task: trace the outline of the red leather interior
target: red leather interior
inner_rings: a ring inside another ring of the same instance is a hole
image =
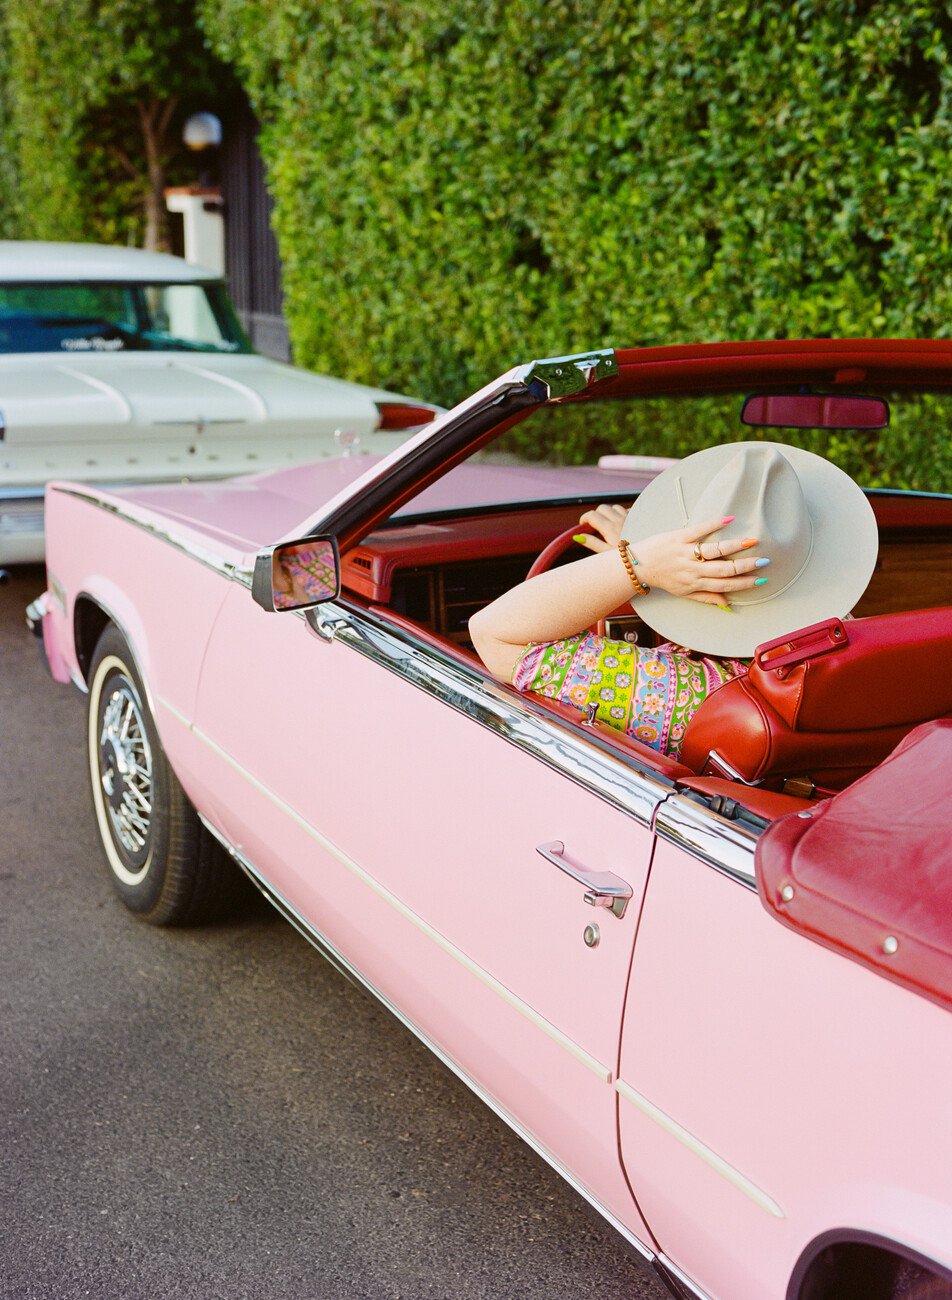
[[[912,728],[925,720],[952,715],[952,609],[937,609],[817,625],[788,641],[761,647],[748,675],[719,688],[699,707],[685,733],[681,759],[699,774],[730,775],[732,769],[747,783],[807,774],[822,788],[839,790],[883,760]]]
[[[871,727],[911,726],[952,712],[952,608],[913,611],[850,621],[831,620],[817,628],[830,628],[834,637],[794,663],[782,664],[791,655],[782,653],[789,643],[770,642],[771,650],[759,647],[749,675],[750,683],[793,730],[822,732],[853,731]]]
[[[755,855],[758,887],[764,906],[786,925],[924,995],[952,1008],[952,782],[952,719],[928,723],[914,730],[883,764],[843,792],[809,811],[774,822],[759,838]]]

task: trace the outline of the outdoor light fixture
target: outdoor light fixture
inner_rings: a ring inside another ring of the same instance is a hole
[[[222,127],[219,117],[209,112],[200,112],[194,114],[187,119],[183,128],[183,141],[188,148],[197,151],[219,146],[222,140]]]

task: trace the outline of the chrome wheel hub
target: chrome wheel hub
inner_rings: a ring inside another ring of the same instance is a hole
[[[131,857],[140,854],[147,844],[152,815],[152,756],[136,696],[128,682],[119,682],[106,698],[102,712],[99,739],[99,772],[105,808],[117,841]]]

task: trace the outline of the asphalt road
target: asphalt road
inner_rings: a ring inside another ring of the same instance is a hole
[[[76,689],[53,684],[23,621],[23,608],[44,587],[41,567],[14,569],[0,602],[0,1298],[132,1300],[444,1300],[661,1300],[666,1294],[630,1248],[387,1013],[344,979],[262,901],[251,900],[237,919],[210,929],[157,930],[133,919],[115,898],[101,861],[86,787],[83,701]]]

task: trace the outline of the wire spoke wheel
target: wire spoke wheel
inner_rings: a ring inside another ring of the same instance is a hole
[[[142,870],[150,836],[153,799],[152,755],[142,716],[140,704],[132,684],[118,672],[110,684],[111,689],[102,696],[99,736],[99,778],[102,788],[104,805],[115,837],[130,861]]]
[[[206,920],[222,911],[233,898],[237,870],[200,820],[171,767],[161,743],[143,683],[132,652],[118,629],[111,625],[104,630],[92,660],[89,679],[88,744],[89,770],[94,814],[112,883],[125,906],[148,922],[159,925],[182,924]]]

